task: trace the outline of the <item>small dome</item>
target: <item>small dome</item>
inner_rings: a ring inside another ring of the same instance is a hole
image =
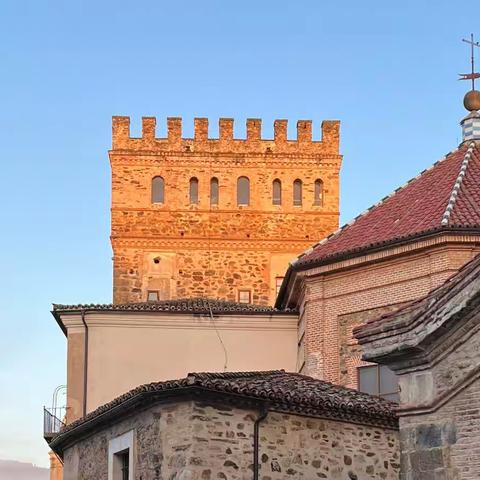
[[[467,92],[464,98],[464,105],[467,110],[472,111],[476,110],[480,110],[480,91],[474,90],[470,90],[472,91]]]

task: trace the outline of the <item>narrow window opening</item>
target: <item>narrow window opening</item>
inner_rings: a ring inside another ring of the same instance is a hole
[[[239,303],[248,304],[252,303],[251,302],[251,294],[250,290],[239,290],[238,293],[238,299]]]
[[[129,459],[129,448],[122,451],[115,453],[113,459],[114,463],[113,468],[113,480],[129,480],[129,472],[130,468]]]
[[[152,302],[159,301],[159,291],[157,290],[149,290],[147,294],[147,300],[148,302]]]
[[[293,188],[293,205],[296,206],[301,206],[302,204],[302,180],[298,179],[294,181]]]
[[[210,204],[213,205],[218,205],[219,201],[219,183],[217,178],[213,177],[212,179],[211,177],[210,188]]]
[[[190,193],[189,191],[190,199],[190,204],[198,204],[199,202],[199,183],[198,178],[194,177],[190,179]]]
[[[161,176],[157,176],[152,179],[151,194],[151,202],[154,203],[164,203],[165,198],[164,191],[164,180]]]
[[[238,178],[237,183],[237,206],[248,206],[250,202],[250,180],[246,177],[243,176]]]
[[[314,184],[314,205],[321,206],[323,205],[323,181],[319,179],[317,179]]]
[[[278,178],[273,181],[272,192],[272,204],[275,205],[281,205],[282,201],[281,196],[281,182]]]

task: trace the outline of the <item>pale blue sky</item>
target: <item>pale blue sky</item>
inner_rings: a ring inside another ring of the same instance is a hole
[[[480,8],[475,2],[404,0],[400,2],[373,0],[274,0],[214,1],[114,0],[1,0],[0,5],[0,156],[2,162],[0,255],[3,273],[0,277],[1,304],[0,367],[0,457],[47,464],[47,448],[42,439],[42,404],[49,404],[53,388],[65,381],[65,339],[50,314],[51,303],[107,302],[111,300],[111,251],[109,241],[109,167],[107,153],[111,140],[111,115],[131,115],[133,132],[139,132],[141,115],[157,115],[160,135],[165,129],[164,116],[183,116],[186,134],[191,134],[193,116],[207,116],[215,126],[218,116],[233,117],[239,121],[238,134],[243,134],[245,117],[263,117],[265,136],[270,136],[274,118],[290,118],[292,131],[297,119],[312,119],[318,137],[321,119],[341,119],[341,149],[344,156],[341,203],[342,222],[348,220],[457,146],[460,135],[458,124],[463,115],[462,97],[468,86],[456,81],[456,74],[469,70],[468,48],[459,40],[477,27]]]

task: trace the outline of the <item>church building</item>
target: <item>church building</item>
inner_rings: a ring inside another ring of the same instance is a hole
[[[339,154],[338,122],[322,122],[322,142],[312,142],[309,122],[298,122],[298,140],[287,140],[285,121],[276,121],[275,140],[261,140],[259,120],[247,121],[247,140],[232,140],[232,121],[220,120],[220,139],[209,139],[205,119],[195,120],[195,139],[182,139],[179,119],[168,120],[168,139],[156,139],[154,119],[144,118],[142,138],[130,138],[128,117],[114,117],[112,162],[112,243],[114,254],[114,303],[105,305],[54,305],[53,314],[68,341],[67,426],[46,435],[56,453],[68,461],[69,480],[83,474],[88,478],[120,471],[114,462],[135,462],[145,473],[155,462],[156,473],[143,478],[161,478],[167,472],[187,478],[259,479],[306,478],[433,480],[439,479],[472,480],[480,475],[479,436],[467,433],[479,430],[478,333],[480,221],[480,93],[473,89],[463,100],[469,113],[461,123],[463,138],[458,147],[337,231]],[[159,429],[170,413],[179,409],[180,433],[188,431],[164,463],[164,444]],[[259,444],[273,438],[258,433],[266,417],[265,428],[288,434],[276,444],[279,454],[274,463],[265,450],[265,466],[258,462]],[[137,458],[131,443],[139,432],[153,434],[154,443]],[[384,438],[391,450],[382,451],[383,471],[377,462],[370,465],[367,451],[375,456],[377,438]],[[445,417],[457,408],[458,399],[467,417],[445,422]],[[98,451],[103,455],[98,468],[86,473]],[[298,250],[313,239],[321,240],[298,256]],[[338,429],[352,433],[348,440],[337,439]],[[224,452],[215,447],[220,440],[232,443]],[[246,437],[253,452],[234,440]],[[329,464],[330,453],[340,451],[342,457]],[[357,430],[356,425],[377,427],[375,431]],[[94,453],[85,439],[90,437],[98,449]],[[202,463],[206,455],[216,467]],[[317,453],[308,456],[313,441]],[[234,397],[236,407],[224,406]],[[191,456],[178,452],[191,448]],[[110,442],[116,445],[110,459]]]
[[[465,105],[471,113],[462,121],[463,141],[457,148],[334,233],[321,241],[291,262],[276,303],[278,309],[299,310],[299,343],[297,364],[301,372],[339,384],[362,388],[387,397],[393,395],[396,388],[388,371],[377,366],[369,366],[361,360],[362,352],[352,334],[354,328],[423,296],[443,283],[480,252],[480,162],[478,96],[467,94]]]

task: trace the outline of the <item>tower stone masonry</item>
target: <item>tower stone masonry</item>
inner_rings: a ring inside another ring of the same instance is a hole
[[[156,118],[143,117],[141,138],[131,138],[130,133],[130,117],[113,117],[110,158],[112,173],[111,239],[114,257],[113,293],[115,303],[123,303],[191,297],[205,297],[272,305],[290,260],[315,242],[338,229],[339,209],[339,172],[342,158],[339,152],[339,121],[322,121],[322,141],[312,141],[312,122],[304,120],[297,123],[297,139],[287,139],[287,120],[275,120],[274,139],[266,140],[261,138],[261,119],[247,119],[246,139],[233,138],[233,119],[219,119],[219,139],[209,138],[208,119],[196,118],[194,122],[194,138],[182,138],[182,119],[167,118],[168,138],[156,138]]]

